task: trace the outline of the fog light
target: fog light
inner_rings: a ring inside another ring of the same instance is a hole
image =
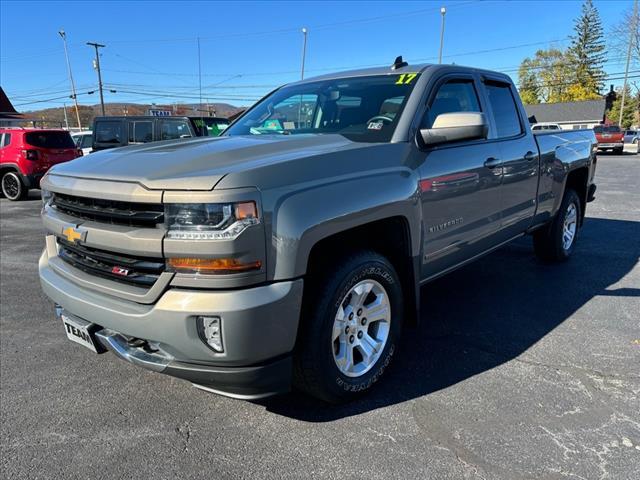
[[[201,339],[211,348],[215,351],[221,353],[224,351],[222,342],[221,321],[220,317],[213,317],[199,316],[197,319],[198,332]]]

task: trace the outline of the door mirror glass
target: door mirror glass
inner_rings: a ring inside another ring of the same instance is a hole
[[[419,130],[419,135],[424,145],[435,145],[457,141],[487,138],[488,132],[488,126],[484,114],[479,112],[456,112],[454,113],[442,113],[437,116],[431,128],[423,129]]]

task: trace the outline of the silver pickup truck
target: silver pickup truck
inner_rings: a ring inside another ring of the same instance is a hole
[[[56,305],[57,316],[68,338],[98,353],[108,350],[137,366],[188,380],[204,390],[251,400],[296,388],[329,402],[344,402],[372,388],[401,349],[400,332],[430,318],[420,313],[419,286],[464,265],[520,236],[532,234],[535,252],[542,261],[564,261],[573,253],[588,201],[593,201],[596,141],[593,131],[554,131],[533,136],[513,81],[503,74],[458,66],[407,64],[399,57],[392,66],[327,75],[283,86],[259,101],[217,138],[183,139],[107,150],[52,168],[42,181],[46,246],[39,263],[41,286]]]

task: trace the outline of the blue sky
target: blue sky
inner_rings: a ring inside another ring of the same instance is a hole
[[[203,93],[204,100],[247,105],[277,85],[299,79],[303,26],[309,30],[305,76],[362,66],[388,64],[400,53],[410,62],[428,62],[437,60],[440,31],[440,6],[447,7],[443,61],[505,71],[516,78],[519,62],[540,48],[567,46],[574,19],[580,12],[582,1],[451,1],[257,2],[117,1],[17,2],[1,0],[0,5],[0,83],[18,110],[25,111],[70,103],[69,90],[62,41],[57,32],[62,28],[66,31],[71,63],[81,104],[98,104],[98,94],[86,95],[97,86],[96,72],[92,67],[93,49],[84,44],[88,41],[103,43],[101,61],[107,102],[171,103],[176,102],[192,103],[198,100],[198,60],[197,37],[200,37]],[[632,4],[631,0],[596,1],[606,32]],[[624,52],[609,50],[607,73],[616,74],[624,70]]]

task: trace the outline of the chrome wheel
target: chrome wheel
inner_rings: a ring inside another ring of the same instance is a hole
[[[376,363],[382,354],[389,336],[391,316],[389,297],[384,287],[375,280],[367,279],[360,282],[353,286],[341,302],[334,319],[332,341],[333,357],[341,373],[349,377],[358,377],[368,372]]]
[[[567,209],[564,221],[562,241],[564,250],[567,251],[571,248],[574,240],[577,228],[577,208],[575,203],[570,203]]]
[[[20,180],[15,173],[11,172],[6,174],[2,178],[2,190],[4,194],[9,200],[13,200],[17,199],[20,195],[22,185]]]

